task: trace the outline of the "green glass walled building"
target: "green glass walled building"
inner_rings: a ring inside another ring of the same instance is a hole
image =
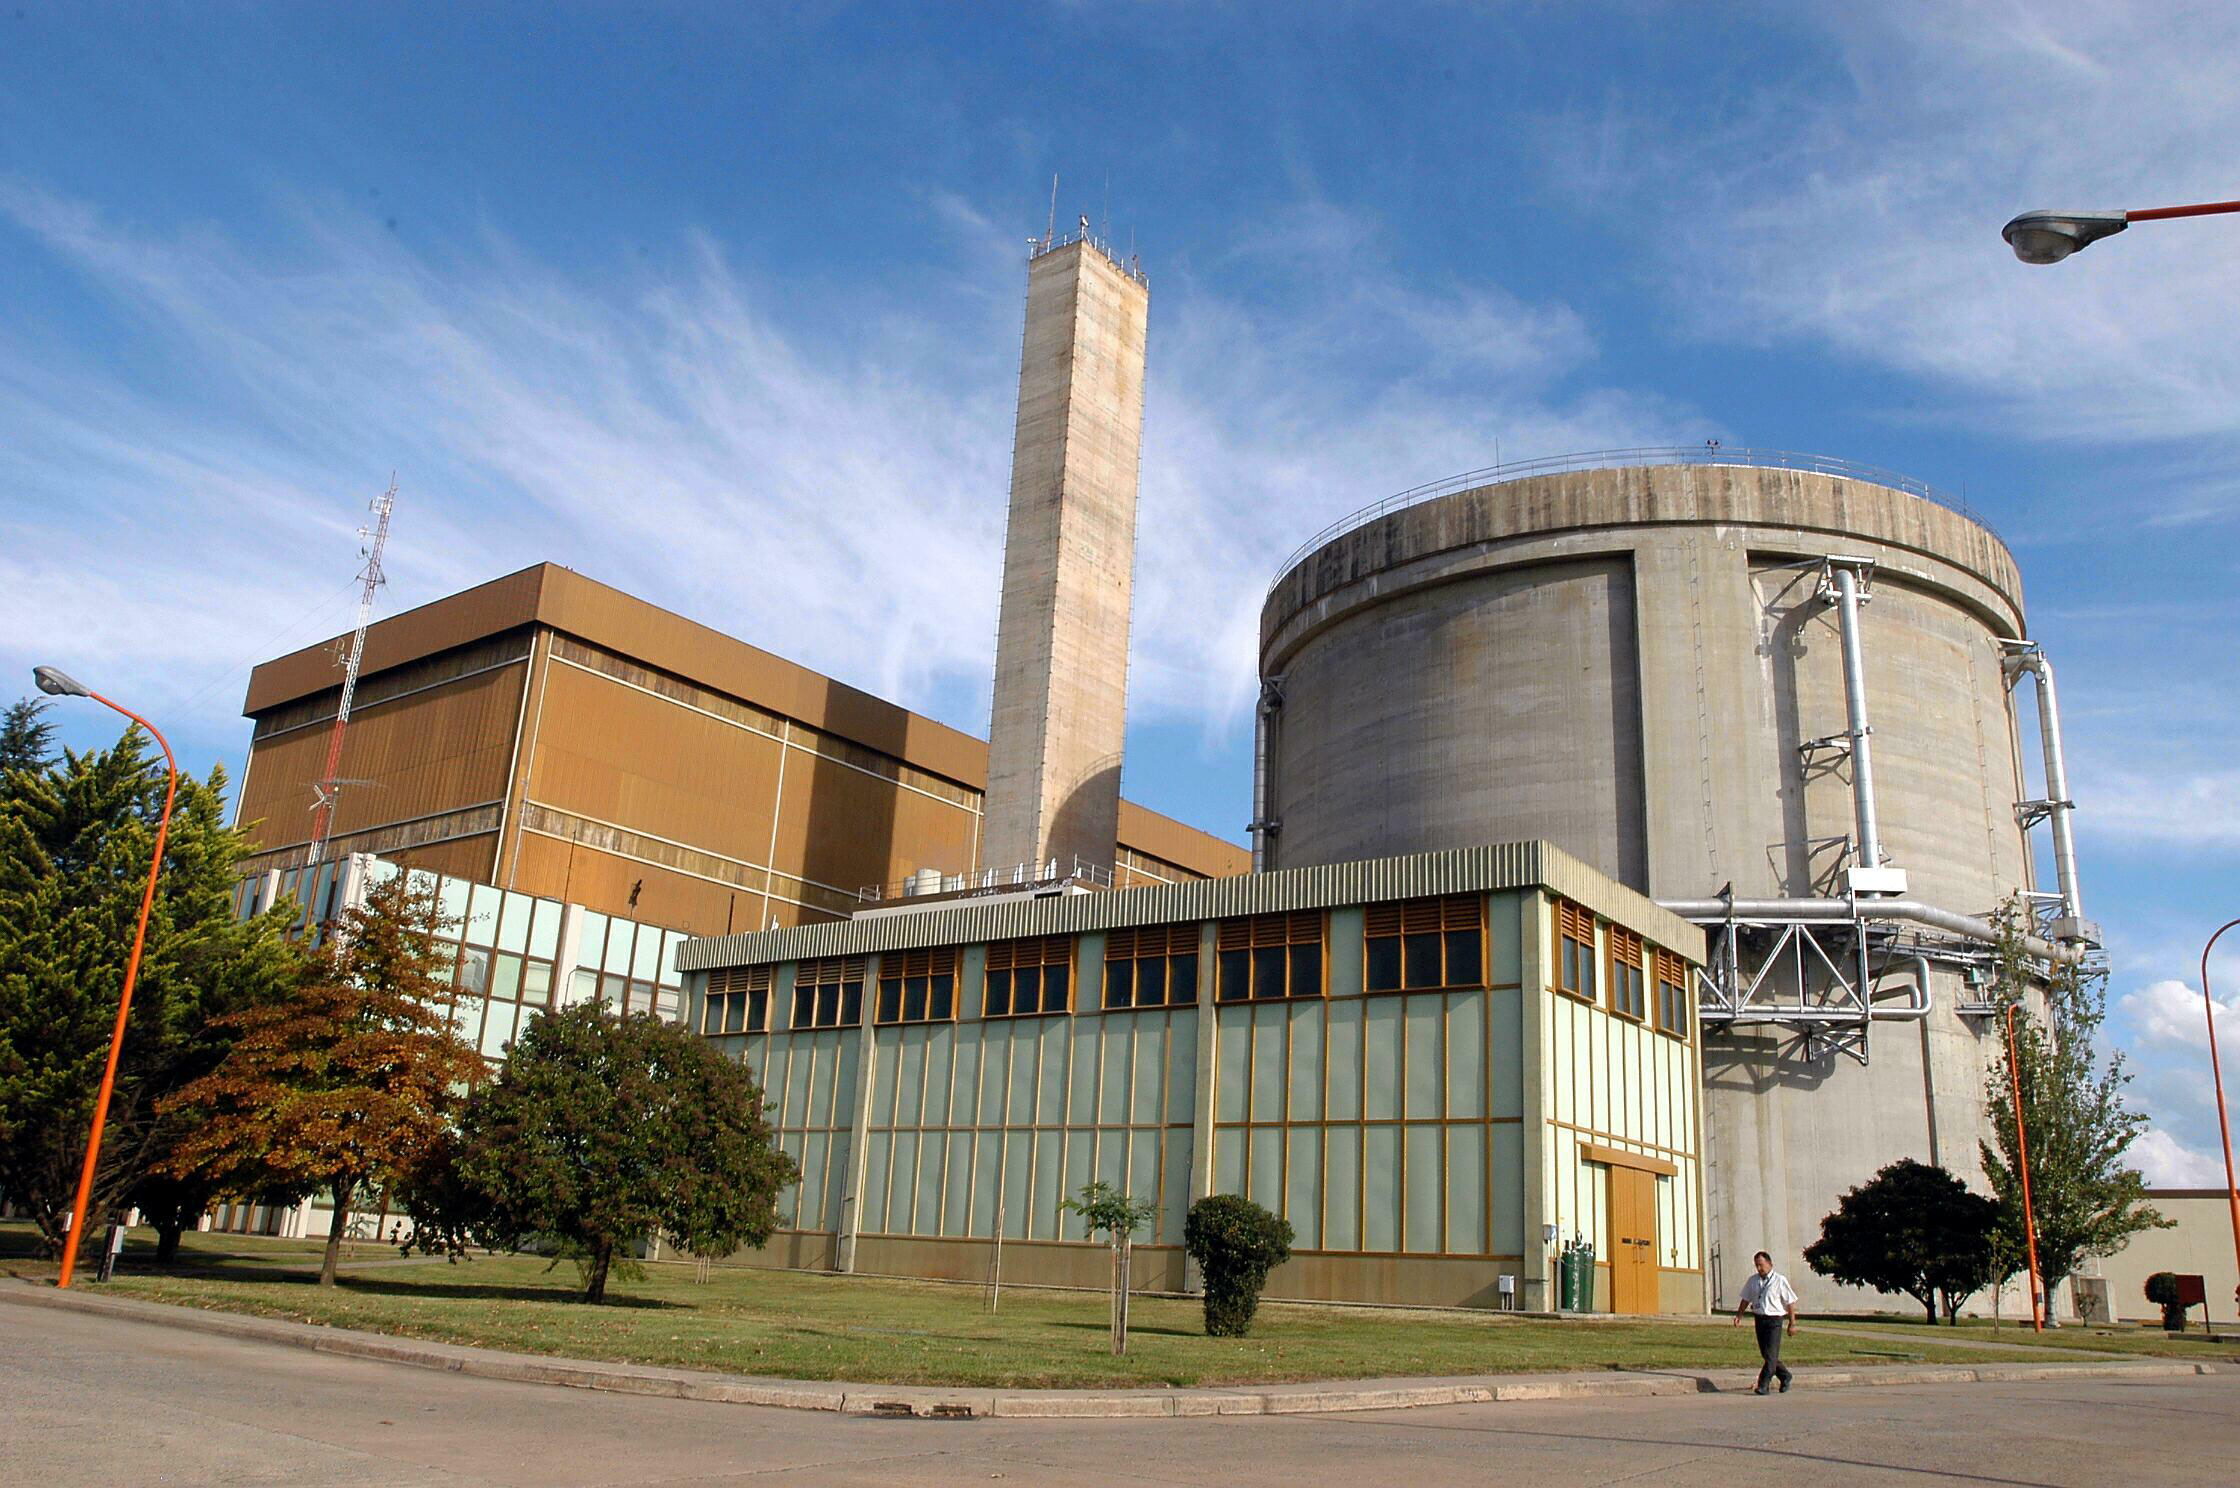
[[[906,900],[832,923],[689,941],[677,956],[691,1025],[749,1064],[801,1175],[772,1244],[740,1259],[774,1265],[977,1281],[989,1276],[999,1230],[1005,1282],[1103,1285],[1107,1260],[1058,1201],[1097,1178],[1157,1204],[1155,1232],[1138,1238],[1138,1283],[1187,1290],[1181,1220],[1196,1196],[1240,1192],[1286,1216],[1296,1229],[1295,1259],[1271,1277],[1271,1296],[1418,1304],[1550,1307],[1559,1246],[1577,1238],[1596,1249],[1595,1307],[1616,1312],[1701,1312],[1705,1306],[1700,1046],[1689,992],[1704,933],[1544,842],[1389,858],[1142,889]]]

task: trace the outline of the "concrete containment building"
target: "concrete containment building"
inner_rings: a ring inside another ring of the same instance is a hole
[[[1730,1296],[1758,1247],[1795,1261],[1841,1193],[1899,1155],[1939,1162],[1978,1183],[1984,1075],[1994,1038],[1980,1005],[1990,914],[2011,895],[2035,891],[2029,827],[2052,821],[2060,892],[2035,897],[2047,953],[2093,937],[2078,900],[2048,668],[2028,642],[2014,558],[1983,524],[1908,482],[1834,462],[1701,449],[1584,457],[1488,472],[1399,497],[1323,533],[1283,569],[1263,607],[1256,845],[1263,865],[1283,869],[1491,841],[1542,837],[1711,930],[1714,945],[1703,987],[1713,1295]],[[2026,671],[2038,679],[2049,789],[2032,790],[2011,689]],[[1835,1301],[1834,1288],[1799,1275],[1809,1302]]]

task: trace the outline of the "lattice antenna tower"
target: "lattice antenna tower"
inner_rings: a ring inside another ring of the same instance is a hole
[[[363,648],[377,593],[386,581],[382,564],[397,488],[394,471],[388,489],[369,504],[374,524],[359,529],[365,563],[359,574],[361,586],[356,625],[349,644],[339,705],[330,735],[325,764],[319,781],[314,785],[313,821],[306,861],[307,866],[319,863],[326,844],[336,802],[342,786],[352,783],[338,778],[342,748],[362,659]]]

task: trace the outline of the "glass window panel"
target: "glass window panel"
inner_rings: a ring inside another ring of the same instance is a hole
[[[1404,985],[1409,988],[1432,988],[1442,984],[1441,959],[1441,938],[1437,933],[1408,935],[1404,937]]]
[[[1283,1128],[1275,1126],[1252,1127],[1248,1146],[1250,1166],[1248,1198],[1275,1213],[1282,1214],[1284,1202],[1283,1181]]]
[[[677,958],[682,945],[687,937],[682,931],[668,931],[663,933],[656,977],[661,984],[673,986],[681,985],[681,974],[677,968]]]
[[[1364,1127],[1362,1164],[1365,1195],[1362,1222],[1362,1249],[1375,1252],[1391,1252],[1399,1250],[1400,1174],[1400,1129],[1388,1125]]]
[[[859,982],[844,987],[841,1003],[840,1020],[841,1026],[857,1026],[861,1020],[861,1000],[862,990]]]
[[[481,1034],[484,1010],[483,1000],[478,996],[462,994],[456,999],[454,1007],[453,1026],[460,1036],[471,1044],[478,1042]]]
[[[596,970],[600,969],[609,917],[593,911],[585,911],[580,917],[578,929],[577,964]]]
[[[1319,944],[1301,944],[1290,947],[1290,962],[1289,995],[1296,997],[1316,997],[1322,994],[1322,950]]]
[[[1137,962],[1124,960],[1104,962],[1104,987],[1102,1003],[1106,1009],[1130,1007],[1134,1003]]]
[[[490,953],[482,949],[470,947],[463,951],[459,965],[458,984],[463,990],[474,993],[483,993],[488,985]]]
[[[488,990],[490,997],[516,1002],[522,993],[523,959],[517,955],[498,953],[492,963],[492,975]]]
[[[532,922],[527,950],[530,955],[546,959],[557,959],[559,936],[564,907],[553,901],[532,901],[534,906],[534,918]]]
[[[929,1001],[929,1017],[936,1020],[950,1020],[954,1015],[954,977],[946,974],[933,978]]]
[[[516,893],[501,893],[496,936],[497,949],[518,954],[527,951],[529,924],[536,902],[529,896]]]
[[[1401,947],[1398,937],[1377,937],[1367,940],[1366,990],[1373,992],[1397,990],[1401,987]]]
[[[984,1016],[997,1017],[1007,1015],[1011,1009],[1012,981],[1012,972],[1008,969],[987,972],[985,981]]]
[[[490,885],[472,885],[470,906],[461,938],[468,943],[487,947],[494,946],[502,891]]]
[[[1175,1004],[1193,1004],[1197,999],[1198,958],[1195,952],[1170,957],[1167,989],[1168,1001]]]
[[[811,985],[804,984],[796,986],[789,1024],[790,1028],[806,1028],[814,1026],[815,988]]]
[[[486,1058],[500,1058],[507,1044],[513,1040],[519,1004],[510,1002],[491,1002],[489,1007],[479,1049]]]
[[[447,922],[441,933],[458,936],[468,915],[470,886],[466,881],[439,875],[435,880],[441,912]]]
[[[1485,1128],[1459,1124],[1447,1130],[1447,1214],[1446,1251],[1458,1254],[1483,1254],[1486,1250],[1484,1199],[1486,1189]]]
[[[633,936],[638,927],[632,922],[618,918],[611,921],[601,963],[603,971],[627,976],[630,970],[630,954]]]
[[[902,983],[897,979],[884,979],[880,982],[875,1014],[876,1021],[883,1024],[897,1022],[901,1016],[902,1000]]]
[[[928,977],[910,977],[903,988],[902,1015],[908,1021],[922,1021],[927,1017]]]
[[[1255,947],[1252,952],[1252,978],[1250,995],[1254,997],[1276,997],[1284,995],[1285,978],[1287,962],[1286,950],[1283,946]]]
[[[1448,931],[1445,936],[1446,985],[1460,987],[1479,986],[1485,982],[1482,933],[1477,929]]]
[[[1014,969],[1013,978],[1014,1011],[1024,1015],[1040,1011],[1043,967],[1022,967]]]
[[[1136,963],[1136,982],[1135,1003],[1140,1006],[1159,1006],[1167,1000],[1168,990],[1169,963],[1166,957],[1154,957]]]
[[[649,982],[658,980],[661,968],[663,935],[655,926],[639,925],[636,932],[630,970],[634,979]]]
[[[1331,1127],[1325,1133],[1324,1229],[1322,1247],[1334,1250],[1356,1250],[1360,1248],[1360,1127]]]
[[[1299,1249],[1318,1249],[1321,1242],[1320,1228],[1322,1163],[1320,1158],[1321,1130],[1311,1128],[1291,1128],[1287,1133],[1288,1153],[1284,1215],[1295,1228],[1294,1246]]]
[[[1042,1006],[1044,1011],[1065,1011],[1069,1005],[1071,965],[1064,962],[1044,967],[1044,993]]]
[[[1407,1127],[1405,1173],[1406,1195],[1406,1230],[1403,1247],[1410,1252],[1439,1252],[1445,1240],[1440,1223],[1445,1171],[1442,1159],[1442,1127],[1425,1125]]]
[[[1220,1001],[1233,1001],[1245,999],[1250,995],[1249,988],[1250,953],[1243,949],[1219,951],[1217,967],[1217,996]]]

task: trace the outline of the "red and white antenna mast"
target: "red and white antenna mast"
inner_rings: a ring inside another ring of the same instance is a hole
[[[368,505],[375,518],[372,527],[359,529],[366,561],[359,575],[362,584],[356,623],[347,654],[340,700],[330,737],[324,769],[314,788],[315,803],[306,866],[317,865],[326,846],[337,796],[345,782],[337,777],[342,748],[377,590],[385,583],[382,561],[397,489],[394,471],[388,489]]]

